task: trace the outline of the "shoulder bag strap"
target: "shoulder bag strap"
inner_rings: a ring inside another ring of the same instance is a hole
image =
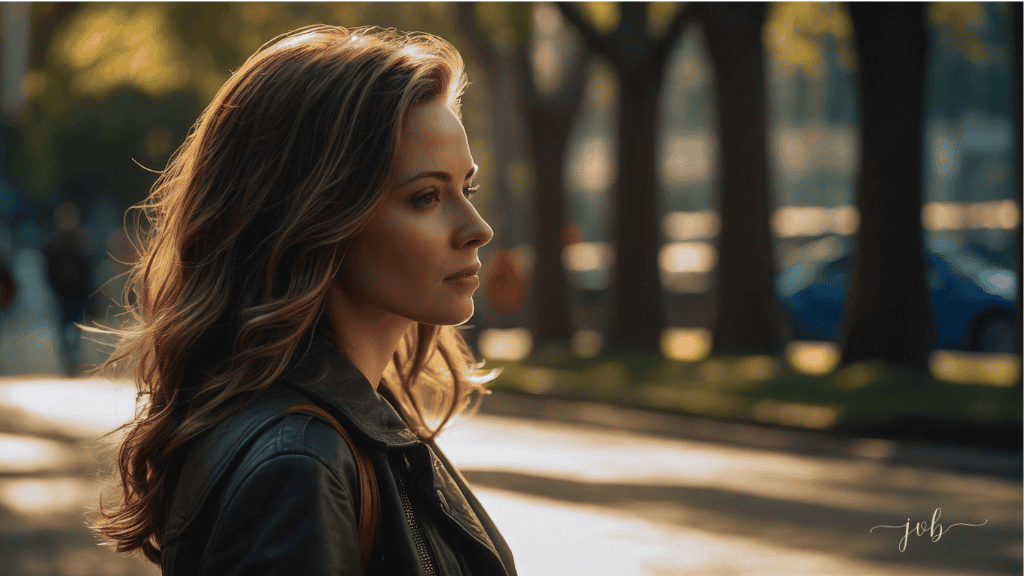
[[[356,446],[347,432],[336,419],[320,407],[310,404],[289,407],[288,413],[300,413],[316,417],[330,424],[344,439],[353,453],[359,478],[359,490],[360,494],[358,528],[358,541],[360,553],[360,560],[363,574],[365,574],[378,529],[380,517],[380,506],[378,488],[375,473],[371,462],[366,454]]]

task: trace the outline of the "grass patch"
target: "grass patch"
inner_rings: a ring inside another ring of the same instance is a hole
[[[599,355],[593,358],[580,358],[563,351],[535,359],[514,362],[491,361],[488,366],[501,366],[505,371],[492,385],[493,389],[613,403],[661,411],[873,437],[961,443],[1019,449],[1021,444],[1021,394],[1016,387],[964,385],[877,362],[867,362],[844,366],[821,376],[797,372],[783,358],[764,356],[713,356],[693,362],[668,359],[658,354]]]

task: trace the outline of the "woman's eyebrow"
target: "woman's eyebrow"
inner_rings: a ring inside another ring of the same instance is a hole
[[[450,173],[442,171],[425,171],[417,174],[398,184],[398,187],[404,186],[419,179],[428,178],[434,178],[446,182],[450,182],[454,179]],[[474,164],[465,177],[464,180],[468,180],[474,176],[478,170],[478,165]]]

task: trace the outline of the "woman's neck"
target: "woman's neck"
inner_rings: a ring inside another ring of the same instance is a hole
[[[362,373],[376,390],[384,371],[412,321],[372,306],[356,305],[344,293],[336,283],[329,288],[325,309],[325,312],[332,326],[336,339],[335,344]]]

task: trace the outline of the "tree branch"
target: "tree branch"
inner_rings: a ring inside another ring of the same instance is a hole
[[[458,26],[472,45],[487,68],[493,70],[501,58],[497,50],[484,33],[475,14],[476,2],[456,2],[456,10]]]
[[[617,56],[617,52],[610,37],[599,33],[587,19],[582,14],[576,6],[569,2],[556,2],[555,4],[563,16],[580,34],[586,43],[597,53],[610,60],[614,60]]]
[[[683,30],[696,16],[696,10],[693,2],[686,2],[682,8],[678,9],[674,17],[662,35],[656,41],[653,56],[659,60],[663,60],[667,57],[675,43],[676,38],[681,34]]]

